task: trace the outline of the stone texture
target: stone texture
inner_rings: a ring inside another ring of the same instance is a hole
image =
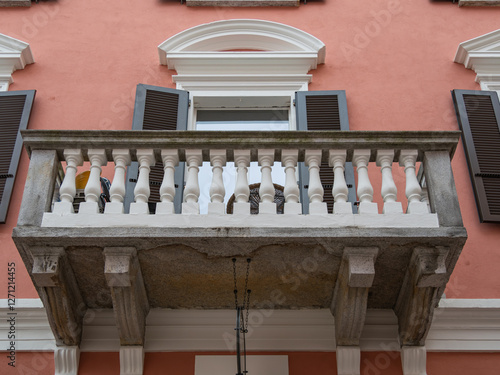
[[[141,346],[144,344],[145,324],[146,317],[149,310],[149,305],[139,264],[136,249],[132,247],[108,247],[104,249],[105,265],[104,271],[107,283],[111,291],[114,313],[120,335],[120,344],[123,346]]]
[[[280,6],[299,6],[299,0],[186,0],[186,6],[206,6],[229,7],[257,7]]]
[[[378,248],[370,247],[344,248],[342,260],[333,296],[331,308],[332,313],[335,319],[335,333],[337,346],[359,346],[359,340],[364,324],[367,306],[368,294],[369,289],[372,285],[375,274],[375,260],[378,253]]]
[[[432,211],[437,213],[440,226],[447,227],[455,226],[458,227],[463,227],[462,217],[458,200],[453,173],[451,167],[451,162],[449,154],[443,151],[426,151],[424,155],[423,165],[425,178],[430,206]]]
[[[408,267],[394,310],[398,318],[400,344],[403,346],[421,346],[425,345],[425,340],[431,324],[434,310],[438,303],[440,298],[440,289],[444,287],[449,277],[445,264],[445,260],[448,255],[448,249],[441,246],[431,248],[423,247],[418,247],[414,249]]]
[[[30,7],[31,5],[31,0],[0,0],[0,7]]]
[[[79,289],[63,248],[59,247],[36,247],[31,249],[32,256],[34,261],[31,273],[47,312],[48,319],[55,337],[56,344],[60,346],[79,346],[82,332],[82,323],[87,307],[82,298]]]

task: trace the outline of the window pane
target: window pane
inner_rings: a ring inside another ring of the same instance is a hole
[[[196,130],[223,131],[232,131],[236,130],[247,131],[278,131],[289,130],[288,110],[198,110],[197,115]],[[204,162],[199,172],[200,193],[199,204],[201,213],[207,213],[208,202],[210,202],[209,190],[212,179],[212,169],[209,162]],[[236,169],[233,162],[229,162],[223,169],[223,180],[226,193],[224,201],[227,205],[227,202],[233,194],[236,180]],[[279,162],[273,164],[272,173],[273,184],[274,183],[284,186],[285,180],[284,169]],[[252,162],[248,171],[248,178],[249,184],[258,183],[261,179],[260,167],[257,162]]]

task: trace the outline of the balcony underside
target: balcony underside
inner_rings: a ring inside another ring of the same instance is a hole
[[[445,261],[448,279],[466,239],[465,228],[375,228],[371,229],[349,228],[250,228],[246,227],[196,228],[51,228],[19,227],[14,230],[14,239],[19,249],[23,249],[23,257],[27,265],[32,264],[31,253],[33,248],[64,247],[78,286],[86,306],[90,308],[112,308],[111,292],[104,275],[105,263],[104,248],[132,247],[136,249],[148,300],[151,308],[225,309],[234,307],[232,258],[237,256],[238,279],[242,289],[246,257],[252,260],[248,287],[252,289],[252,307],[258,307],[272,300],[273,307],[279,309],[330,308],[344,248],[374,246],[379,249],[375,264],[375,277],[368,296],[368,308],[394,309],[414,249],[418,247],[446,247],[448,251]],[[445,283],[437,294],[443,293]]]

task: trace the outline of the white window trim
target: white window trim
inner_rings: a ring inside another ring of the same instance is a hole
[[[189,91],[191,103],[188,121],[192,130],[195,122],[196,109],[208,98],[221,99],[229,97],[241,98],[248,97],[259,97],[271,100],[281,100],[280,106],[287,106],[289,110],[290,129],[295,129],[295,112],[293,108],[293,101],[296,91],[307,90],[312,77],[307,73],[325,61],[325,44],[308,33],[290,26],[270,21],[237,19],[220,21],[200,25],[181,32],[161,43],[158,48],[161,63],[178,72],[173,77],[177,89]]]
[[[455,62],[463,64],[468,69],[476,71],[476,80],[480,85],[482,90],[493,91],[500,91],[500,29],[461,43],[458,47],[455,57]]]
[[[12,77],[12,73],[17,70],[22,69],[28,64],[34,63],[34,59],[29,44],[19,40],[3,34],[0,34],[0,91],[8,91],[9,85],[13,82]]]

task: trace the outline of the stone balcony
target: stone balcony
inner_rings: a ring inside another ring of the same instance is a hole
[[[114,309],[122,346],[144,346],[145,322],[150,309],[234,309],[232,258],[237,258],[243,280],[244,259],[252,258],[249,282],[252,292],[252,308],[297,309],[330,308],[335,319],[335,339],[338,346],[358,346],[367,308],[393,309],[398,319],[400,344],[404,347],[424,345],[434,309],[442,294],[466,239],[450,163],[460,136],[457,132],[241,132],[58,131],[31,130],[23,132],[25,146],[31,158],[18,224],[13,233],[14,240],[44,304],[58,345],[74,346],[80,344],[83,317],[87,309]],[[152,164],[163,162],[164,174],[160,190],[161,199],[153,215],[149,213],[149,171]],[[252,161],[260,162],[259,214],[250,215],[247,169]],[[181,213],[174,213],[175,191],[174,168],[180,162],[186,162],[186,176]],[[305,163],[309,171],[308,190],[308,214],[303,214],[296,177],[298,163]],[[134,200],[128,211],[123,204],[126,194],[125,169],[132,162],[137,162],[139,173],[134,191]],[[84,200],[74,214],[75,174],[84,169],[90,170]],[[353,212],[344,175],[346,162],[356,166],[357,211]],[[111,181],[111,199],[100,214],[97,201],[100,192],[100,173],[104,165]],[[233,214],[225,212],[223,175],[228,173],[235,175]],[[208,192],[211,201],[203,203],[199,197],[206,184],[198,175],[203,162],[211,162],[213,175]],[[283,174],[284,214],[276,214],[273,184],[276,172]],[[334,181],[320,181],[318,165],[328,162],[334,173]],[[333,213],[327,212],[322,185],[332,186],[334,200]],[[222,168],[228,161],[236,164],[232,170]],[[274,162],[281,162],[284,170],[277,168]]]

